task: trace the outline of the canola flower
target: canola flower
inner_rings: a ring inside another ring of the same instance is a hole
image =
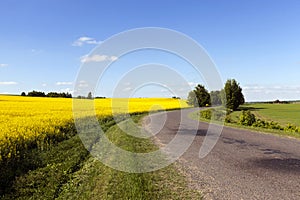
[[[13,159],[18,159],[25,155],[26,151],[30,149],[37,148],[41,150],[47,148],[54,143],[61,141],[70,137],[69,132],[74,133],[74,124],[72,108],[72,99],[58,98],[21,97],[21,96],[0,96],[0,162],[4,162]],[[133,113],[159,110],[163,110],[189,107],[184,100],[171,99],[167,98],[133,98],[131,99],[97,99],[93,100],[95,107],[95,111],[98,118],[104,118],[116,114]]]

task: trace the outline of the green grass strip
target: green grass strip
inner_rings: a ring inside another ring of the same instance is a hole
[[[186,178],[178,172],[173,164],[163,169],[154,172],[146,173],[129,173],[118,171],[106,166],[96,159],[90,156],[88,151],[85,149],[78,136],[75,136],[70,139],[62,142],[54,146],[50,150],[35,154],[38,156],[41,163],[38,168],[31,171],[16,178],[9,192],[4,195],[1,199],[105,199],[202,199],[200,192],[189,188]],[[106,135],[112,142],[124,149],[137,152],[147,152],[155,150],[157,148],[150,139],[140,139],[127,135],[113,123],[106,122],[112,126],[106,128]],[[139,121],[144,115],[138,115],[132,117],[135,122]],[[135,165],[134,160],[130,160],[130,164]]]

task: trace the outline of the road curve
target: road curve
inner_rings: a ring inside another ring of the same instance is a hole
[[[190,180],[190,186],[203,191],[206,199],[300,199],[300,140],[259,133],[250,131],[224,127],[221,136],[212,151],[203,159],[199,159],[199,151],[206,134],[209,123],[200,122],[197,130],[195,139],[190,147],[178,161],[179,167],[186,175]],[[157,121],[162,121],[166,118],[165,124],[156,136],[157,141],[162,145],[167,144],[173,139],[176,134],[189,134],[191,131],[187,128],[192,124],[194,125],[195,121],[187,117],[189,113],[195,111],[195,109],[187,109],[167,112],[166,114],[154,114],[144,118],[144,125],[149,130],[157,130]],[[179,127],[179,123],[183,124],[184,129]]]

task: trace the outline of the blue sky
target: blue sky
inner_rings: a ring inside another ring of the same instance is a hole
[[[0,0],[0,93],[19,94],[23,91],[27,92],[32,90],[55,91],[73,91],[74,82],[81,65],[82,58],[93,50],[99,43],[116,34],[130,29],[146,27],[159,27],[171,29],[184,33],[202,45],[215,63],[224,82],[229,78],[235,78],[241,85],[247,101],[283,99],[282,100],[300,99],[300,25],[300,1],[258,0],[250,1],[246,0],[232,1],[169,1],[84,1],[52,0],[32,1]],[[125,72],[123,66],[127,69],[149,62],[153,59],[157,62],[166,60],[163,55],[158,56],[158,52],[145,52],[131,57],[135,61],[130,62],[130,58],[118,61],[105,78],[104,89],[97,91],[96,95],[103,96],[110,96],[113,89],[113,83]],[[188,65],[176,58],[168,63],[184,76],[189,83],[204,83],[201,77],[195,75]],[[138,90],[137,96],[169,96],[173,94],[164,93],[162,88],[155,87]]]

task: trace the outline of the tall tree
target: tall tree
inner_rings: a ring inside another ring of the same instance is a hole
[[[194,105],[192,106],[198,107],[196,106],[203,107],[209,105],[210,105],[210,95],[208,91],[207,91],[203,85],[198,84],[193,91],[190,92],[188,96],[188,101],[187,101],[189,105]]]
[[[211,99],[211,105],[222,105],[221,95],[221,91],[211,91],[210,95]]]
[[[194,106],[194,107],[198,106],[198,104],[195,92],[194,91],[190,91],[188,95],[187,101],[188,105]]]
[[[89,92],[87,98],[88,99],[92,99],[92,94],[93,93]]]
[[[244,101],[244,96],[242,92],[242,89],[236,81],[237,80],[232,79],[228,79],[226,83],[224,89],[226,100],[226,107],[232,110],[237,110],[240,105],[244,104],[245,100]]]

